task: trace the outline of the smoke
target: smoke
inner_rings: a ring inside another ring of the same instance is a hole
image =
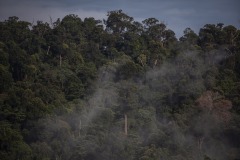
[[[72,159],[132,159],[136,158],[147,157],[148,152],[154,152],[157,159],[202,159],[206,156],[216,159],[226,159],[228,155],[228,146],[224,140],[222,124],[217,123],[211,114],[199,111],[193,102],[206,90],[204,77],[211,68],[225,57],[224,53],[213,52],[208,60],[203,52],[186,52],[178,55],[177,57],[151,69],[148,69],[142,79],[137,78],[125,79],[117,79],[118,70],[131,59],[127,57],[121,57],[99,69],[98,79],[94,85],[95,91],[92,95],[84,100],[77,101],[74,111],[64,115],[47,118],[39,121],[39,135],[36,143],[31,145],[36,147],[39,143],[49,149],[48,154],[52,154],[53,158]],[[124,116],[125,112],[128,116],[128,136],[124,135]],[[184,114],[178,109],[183,108]]]

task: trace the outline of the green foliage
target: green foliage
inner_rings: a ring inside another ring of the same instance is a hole
[[[239,157],[240,140],[239,136],[240,90],[239,80],[240,76],[240,35],[240,30],[231,25],[225,26],[221,24],[207,24],[200,29],[197,35],[191,28],[187,28],[183,31],[184,35],[178,40],[174,32],[156,18],[148,18],[139,23],[121,10],[107,12],[107,19],[103,22],[90,17],[83,20],[76,15],[71,14],[50,24],[40,21],[35,24],[19,20],[18,17],[11,17],[0,24],[0,159],[37,160],[43,160],[94,159],[99,160],[106,159],[147,160],[164,159],[168,160],[193,159],[235,159]],[[128,135],[124,131],[124,127],[128,130]]]
[[[8,67],[4,66],[0,64],[0,93],[2,93],[2,92],[7,90],[12,84],[12,74],[8,71]]]
[[[112,11],[108,12],[108,18],[105,23],[106,25],[107,30],[112,31],[114,33],[118,33],[120,34],[124,32],[130,28],[132,24],[131,24],[133,20],[134,19],[121,11],[123,10],[115,10],[117,11]]]
[[[1,154],[1,159],[5,160],[18,159],[26,160],[31,159],[31,150],[29,146],[23,141],[23,138],[21,134],[16,127],[15,129],[14,126],[9,123],[5,121],[1,121],[0,124],[0,133],[1,147],[0,156]]]

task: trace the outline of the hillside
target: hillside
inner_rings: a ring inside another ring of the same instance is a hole
[[[232,160],[240,159],[240,29],[231,25],[225,26],[221,23],[215,24],[206,24],[196,34],[191,28],[186,28],[182,37],[177,39],[174,32],[163,23],[153,17],[140,22],[120,10],[108,12],[107,20],[102,21],[87,17],[83,20],[76,15],[67,15],[61,20],[49,23],[38,21],[34,24],[12,17],[0,23],[0,145],[0,156],[2,160],[124,160]]]

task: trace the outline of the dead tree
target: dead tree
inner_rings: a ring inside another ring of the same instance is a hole
[[[129,134],[128,133],[128,127],[127,114],[124,114],[125,118],[125,135]]]

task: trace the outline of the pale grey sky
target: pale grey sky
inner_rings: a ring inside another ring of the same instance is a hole
[[[190,27],[198,34],[199,29],[206,24],[215,24],[220,22],[226,25],[233,25],[238,28],[240,28],[240,0],[0,0],[0,22],[11,16],[16,16],[20,18],[20,20],[25,20],[31,22],[39,20],[49,22],[51,17],[54,21],[58,18],[62,18],[66,15],[71,14],[75,14],[82,18],[89,17],[93,17],[100,20],[105,19],[108,11],[121,9],[130,16],[131,16],[137,21],[141,21],[147,18],[153,17],[165,23],[169,29],[171,29],[176,33],[177,37],[181,36],[185,28]]]

